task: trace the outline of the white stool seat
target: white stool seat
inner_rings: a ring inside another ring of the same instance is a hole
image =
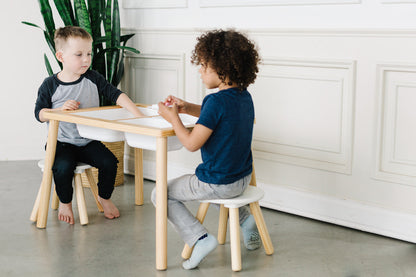
[[[81,174],[85,173],[86,175],[89,186],[93,195],[99,211],[103,213],[103,208],[99,200],[98,192],[98,188],[93,176],[92,171],[92,166],[84,163],[78,162],[74,171],[74,179],[75,187],[74,185],[76,195],[77,203],[80,219],[81,226],[88,224],[88,217],[86,207],[85,200],[82,183]],[[34,222],[37,217],[38,208],[40,199],[40,188],[37,197],[34,208],[32,212],[31,220]],[[56,193],[55,189],[52,198],[52,209],[58,209],[59,205],[59,200]],[[39,167],[43,172],[45,164],[44,160],[40,160],[38,163]]]
[[[79,174],[83,173],[86,169],[92,168],[92,166],[91,165],[80,162],[78,162],[76,168],[75,167],[74,173]],[[43,159],[38,162],[39,169],[40,168],[43,172],[44,168],[44,161]]]
[[[273,245],[264,220],[258,201],[264,197],[264,191],[256,186],[256,181],[254,168],[254,164],[250,184],[240,196],[234,198],[224,199],[199,200],[201,203],[198,209],[196,217],[202,224],[209,208],[210,203],[220,204],[220,210],[218,232],[218,244],[225,244],[227,227],[228,216],[230,219],[230,235],[231,257],[232,271],[240,271],[242,267],[241,260],[239,212],[239,208],[246,205],[250,206],[251,213],[255,220],[260,237],[267,255],[272,255],[274,251]],[[191,256],[193,248],[186,244],[185,245],[181,255],[183,259],[189,259]]]
[[[238,208],[254,202],[256,202],[263,198],[264,194],[263,190],[257,187],[253,186],[248,186],[242,195],[238,196],[234,198],[224,199],[219,199],[203,200],[199,201],[203,203],[208,203],[223,204],[225,207],[230,208]]]

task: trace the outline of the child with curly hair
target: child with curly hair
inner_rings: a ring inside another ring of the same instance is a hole
[[[208,89],[219,88],[218,92],[207,95],[201,105],[193,104],[170,95],[165,101],[158,104],[159,114],[172,124],[176,135],[184,146],[190,151],[201,150],[202,162],[196,169],[195,174],[185,175],[169,181],[168,186],[168,218],[183,239],[190,247],[194,246],[193,252],[190,258],[182,263],[185,269],[194,269],[211,252],[217,247],[217,241],[189,211],[183,203],[187,201],[221,198],[232,198],[241,195],[250,183],[252,170],[252,158],[251,147],[254,117],[254,108],[251,96],[247,89],[248,85],[254,82],[258,71],[258,63],[260,59],[254,43],[241,33],[233,30],[214,30],[200,36],[191,57],[191,63],[201,66],[199,70],[203,82]],[[258,231],[253,217],[246,206],[239,209],[240,220],[245,246],[250,250],[259,248],[261,243]],[[198,121],[192,131],[186,129],[179,118],[178,113],[185,113],[199,117]],[[152,201],[155,205],[155,189],[152,193]]]

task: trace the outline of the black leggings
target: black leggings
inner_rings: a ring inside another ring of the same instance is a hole
[[[70,203],[72,200],[73,191],[72,182],[75,168],[78,162],[82,162],[90,165],[98,169],[98,184],[99,196],[104,199],[109,199],[114,189],[114,185],[117,172],[117,165],[118,161],[114,154],[99,141],[93,141],[84,146],[77,146],[67,143],[58,142],[56,148],[55,161],[52,169],[57,195],[62,203]]]

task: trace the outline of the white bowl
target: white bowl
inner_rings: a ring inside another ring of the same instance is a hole
[[[126,132],[125,137],[127,144],[132,147],[156,151],[156,137],[138,134],[130,133]],[[135,124],[145,126],[163,128],[170,128],[173,126],[171,124],[160,116],[155,117],[145,118],[137,118],[124,121],[131,124]],[[167,138],[167,150],[172,151],[181,149],[183,145],[176,136],[171,136]],[[181,114],[180,113],[180,117],[185,127],[189,127],[194,125],[197,120],[197,118],[189,115]]]
[[[125,133],[118,131],[102,128],[78,124],[77,125],[78,131],[82,137],[107,142],[113,142],[126,140],[128,145],[132,147],[156,151],[156,137],[131,133]],[[156,110],[149,108],[145,108],[139,107],[139,110],[146,116],[150,116],[152,117],[133,118],[133,115],[124,108],[82,112],[76,113],[76,115],[107,120],[123,120],[123,122],[145,126],[161,128],[172,128],[171,124],[160,116]],[[182,145],[176,136],[167,137],[168,151],[178,150],[182,148]],[[198,118],[185,114],[179,114],[180,117],[185,127],[190,127],[194,125]]]
[[[115,142],[124,140],[124,133],[119,131],[118,131],[79,124],[76,125],[81,136],[86,138],[108,142]],[[82,112],[76,113],[76,115],[84,116],[92,118],[97,118],[107,120],[113,120],[126,119],[134,117],[130,112],[123,108],[113,109],[101,110]],[[157,115],[157,111],[151,109],[139,107],[138,108],[144,115],[149,116]]]

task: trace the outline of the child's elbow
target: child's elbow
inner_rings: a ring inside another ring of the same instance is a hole
[[[193,144],[187,144],[183,146],[187,149],[187,150],[191,152],[195,152],[199,150],[200,148],[200,146]]]

